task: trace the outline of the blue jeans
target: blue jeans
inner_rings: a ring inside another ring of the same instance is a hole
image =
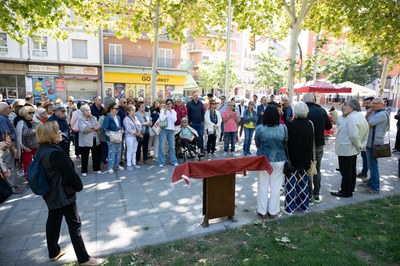
[[[179,163],[178,162],[175,152],[175,141],[174,130],[161,129],[159,136],[159,141],[158,160],[158,164],[161,165],[165,165],[166,161],[165,150],[166,143],[168,139],[169,152],[170,160],[172,165]]]
[[[366,151],[361,151],[362,163],[362,169],[361,173],[366,174],[368,173],[368,165]]]
[[[201,150],[202,152],[204,149],[204,123],[192,123],[190,126],[197,131],[198,135],[198,146]]]
[[[224,143],[224,151],[227,152],[229,151],[229,139],[231,142],[231,152],[233,152],[235,151],[235,147],[236,139],[237,132],[225,132],[224,135],[225,136]]]
[[[379,192],[380,188],[380,178],[378,164],[378,160],[372,156],[372,148],[368,147],[367,148],[366,153],[367,157],[368,165],[370,172],[370,178],[368,183],[368,187],[369,187],[374,191],[375,191]]]
[[[109,141],[107,141],[108,147],[108,170],[113,169],[113,168],[118,166],[120,162],[121,158],[121,149],[122,143],[113,143]]]
[[[101,141],[102,155],[102,162],[103,164],[107,164],[108,152],[108,146],[107,142],[105,142]]]
[[[251,142],[253,135],[255,129],[253,128],[248,128],[244,127],[244,135],[243,152],[246,154],[250,154],[250,148]]]

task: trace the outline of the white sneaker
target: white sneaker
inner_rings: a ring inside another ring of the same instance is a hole
[[[164,165],[163,164],[159,164],[159,166],[161,169]]]
[[[87,173],[82,173],[82,176],[85,177],[87,176]]]
[[[114,173],[113,169],[109,169],[108,172],[109,174],[113,174]]]
[[[227,152],[223,152],[222,156],[226,157],[228,154]]]
[[[131,166],[127,166],[126,169],[129,171],[131,171],[135,169]]]
[[[140,169],[142,167],[138,165],[133,166],[137,169]]]
[[[118,166],[118,169],[122,171],[123,170],[125,170],[125,168],[121,166]]]
[[[102,171],[98,170],[100,171],[95,171],[94,173],[98,174],[102,174]]]
[[[175,163],[174,166],[178,166],[178,163]]]

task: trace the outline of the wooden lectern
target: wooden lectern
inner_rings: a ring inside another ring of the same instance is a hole
[[[241,173],[246,175],[246,171],[256,171],[265,170],[272,174],[272,167],[265,156],[250,156],[252,157],[235,158],[227,159],[196,162],[190,162],[177,166],[174,171],[172,178],[172,182],[178,182],[184,180],[188,185],[191,178],[203,178],[203,211],[204,219],[202,223],[203,227],[209,227],[209,219],[224,217],[234,220],[235,208],[235,195],[236,173]]]

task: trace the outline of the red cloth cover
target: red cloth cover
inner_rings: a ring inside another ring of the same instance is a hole
[[[189,184],[189,178],[204,178],[226,174],[239,173],[246,175],[246,171],[253,171],[266,170],[270,174],[272,173],[273,169],[269,162],[265,156],[251,156],[247,157],[235,158],[208,161],[188,162],[183,164],[175,167],[174,172],[172,178],[173,183],[180,181],[183,177],[186,184]]]

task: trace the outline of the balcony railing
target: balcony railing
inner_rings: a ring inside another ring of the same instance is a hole
[[[111,54],[105,55],[104,62],[105,64],[112,65],[132,66],[139,67],[152,67],[153,58],[149,57],[132,56],[120,55]],[[177,69],[190,70],[193,66],[193,61],[185,61],[181,59],[162,58],[158,58],[157,67],[160,68],[173,69]]]

